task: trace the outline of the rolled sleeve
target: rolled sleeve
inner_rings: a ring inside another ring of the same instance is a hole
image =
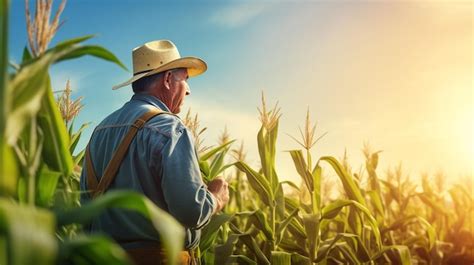
[[[183,126],[179,126],[165,144],[161,153],[161,182],[164,198],[170,213],[187,228],[198,229],[202,227],[208,223],[217,205],[214,197],[207,189],[200,176],[200,171],[192,139],[188,130]]]

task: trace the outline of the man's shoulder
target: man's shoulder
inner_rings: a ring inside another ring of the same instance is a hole
[[[182,120],[177,115],[167,112],[166,112],[159,115],[157,115],[152,118],[146,123],[144,127],[155,131],[169,137],[173,137],[180,136],[186,128]]]
[[[99,130],[111,127],[127,127],[133,124],[138,119],[147,112],[151,110],[153,106],[146,104],[132,104],[128,103],[121,108],[115,111],[109,115],[97,126],[96,130]],[[182,120],[176,115],[172,113],[166,112],[155,116],[148,120],[144,127],[145,130],[150,130],[159,133],[168,137],[180,136],[186,128]]]

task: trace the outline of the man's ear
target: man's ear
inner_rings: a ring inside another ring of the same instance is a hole
[[[165,88],[169,90],[171,86],[170,87],[171,79],[171,71],[166,71],[163,76],[163,83]]]

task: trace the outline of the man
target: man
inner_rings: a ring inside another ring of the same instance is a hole
[[[209,183],[207,187],[201,179],[197,156],[191,134],[177,115],[181,110],[185,96],[190,94],[187,79],[206,72],[207,66],[203,60],[193,57],[180,57],[178,50],[172,42],[167,40],[151,41],[134,49],[132,54],[134,76],[126,82],[114,87],[114,89],[131,84],[135,95],[124,106],[111,114],[96,127],[88,145],[80,183],[83,193],[80,200],[84,203],[109,190],[127,189],[142,193],[160,207],[166,210],[186,228],[186,249],[191,250],[198,246],[200,235],[200,229],[208,223],[212,215],[221,210],[229,200],[227,183],[221,177]],[[110,209],[91,223],[87,229],[92,232],[105,232],[117,241],[129,254],[137,264],[154,264],[159,257],[159,238],[150,222],[140,215],[130,211],[118,209]],[[182,259],[193,261],[187,252],[182,252]]]

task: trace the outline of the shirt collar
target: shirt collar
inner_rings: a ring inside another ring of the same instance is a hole
[[[145,94],[134,94],[131,99],[132,100],[138,100],[143,101],[147,103],[155,106],[162,110],[167,112],[171,112],[167,106],[160,100],[154,96]]]

